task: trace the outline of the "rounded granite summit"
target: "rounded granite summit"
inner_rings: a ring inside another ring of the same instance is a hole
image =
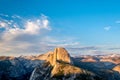
[[[53,54],[50,54],[47,61],[49,61],[52,66],[53,66],[57,63],[55,62],[62,62],[72,64],[72,62],[71,58],[69,54],[65,48],[59,47],[60,48],[55,48],[53,52]]]
[[[92,72],[88,71],[74,65],[69,54],[65,48],[64,48],[58,47],[60,48],[55,48],[54,51],[49,54],[47,59],[45,63],[43,64],[46,66],[39,66],[34,69],[31,75],[30,80],[100,80],[99,77]]]

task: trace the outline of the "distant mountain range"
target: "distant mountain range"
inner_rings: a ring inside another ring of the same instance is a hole
[[[0,56],[0,80],[120,80],[120,55],[115,54],[107,55],[100,55],[92,56],[88,55],[76,56],[73,57],[69,55],[68,51],[64,48],[60,48],[62,47],[58,48],[54,48],[56,49],[47,53],[36,56],[22,56],[18,57],[4,56]]]

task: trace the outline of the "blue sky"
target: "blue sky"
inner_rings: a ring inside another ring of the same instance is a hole
[[[119,6],[120,1],[118,0],[0,0],[0,50],[0,55],[22,55],[23,53],[30,54],[37,54],[46,52],[52,49],[52,51],[54,47],[61,46],[66,48],[71,52],[69,53],[78,54],[93,54],[116,53],[120,53],[120,35],[119,37],[120,31],[120,4]]]

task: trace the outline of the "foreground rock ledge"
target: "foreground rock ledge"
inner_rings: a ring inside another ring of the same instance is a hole
[[[32,73],[31,78],[30,76],[30,80],[100,80],[100,78],[98,77],[93,73],[83,69],[77,67],[73,65],[73,61],[72,61],[70,56],[66,49],[64,48],[55,48],[55,50],[53,52],[49,53],[49,55],[47,59],[44,64],[37,67],[36,67]]]

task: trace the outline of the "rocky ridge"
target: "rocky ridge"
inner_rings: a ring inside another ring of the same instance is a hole
[[[74,64],[69,54],[66,50],[67,49],[61,48],[55,48],[55,50],[49,54],[49,55],[45,63],[44,64],[44,65],[38,67],[34,69],[34,70],[30,78],[30,80],[78,80],[76,79],[80,80],[78,79],[83,80],[99,80],[99,77],[93,73],[89,71],[83,69],[75,66],[72,64]]]
[[[17,57],[11,56],[0,56],[0,80],[38,80],[120,80],[120,56],[119,54],[99,55],[81,55],[73,56],[71,57],[67,51],[63,48],[57,48],[53,51],[51,51],[47,53],[38,55],[22,56]]]

